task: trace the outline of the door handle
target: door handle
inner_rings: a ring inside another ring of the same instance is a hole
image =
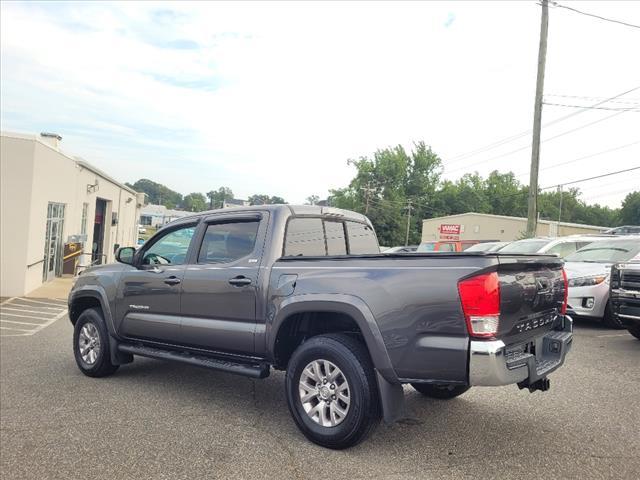
[[[165,284],[170,285],[176,285],[181,283],[181,280],[178,278],[174,276],[173,276],[166,278],[164,281]]]
[[[246,286],[251,284],[252,280],[249,278],[240,275],[229,280],[229,284],[230,284],[234,286]]]

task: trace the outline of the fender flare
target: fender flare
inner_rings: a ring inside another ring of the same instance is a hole
[[[266,337],[267,352],[275,352],[275,344],[280,328],[291,315],[308,312],[333,312],[347,315],[355,321],[362,333],[374,366],[380,375],[388,382],[392,384],[400,384],[389,357],[382,335],[373,315],[368,306],[362,299],[356,296],[345,294],[301,294],[288,297],[281,302],[277,311],[268,319]]]

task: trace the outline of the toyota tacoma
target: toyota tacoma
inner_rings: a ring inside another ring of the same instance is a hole
[[[91,377],[106,377],[138,356],[179,362],[255,378],[266,378],[272,369],[285,371],[286,400],[295,423],[308,439],[327,448],[342,449],[362,441],[381,418],[390,423],[403,415],[403,384],[411,384],[418,392],[436,399],[451,399],[476,386],[514,385],[532,391],[549,389],[548,375],[562,365],[572,343],[572,320],[566,315],[567,283],[562,260],[554,256],[487,253],[381,253],[371,222],[361,214],[329,207],[273,205],[202,212],[164,226],[140,248],[119,248],[116,263],[86,269],[78,278],[69,296],[69,316],[74,327],[73,350],[79,370]]]

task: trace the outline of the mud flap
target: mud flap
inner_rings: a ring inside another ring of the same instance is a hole
[[[406,411],[403,386],[399,383],[395,384],[388,382],[376,369],[376,376],[382,409],[383,419],[385,423],[390,424],[406,416]]]

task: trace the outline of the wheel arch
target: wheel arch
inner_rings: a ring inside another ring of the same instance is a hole
[[[267,337],[267,348],[276,367],[284,368],[293,350],[307,338],[306,334],[310,333],[314,335],[333,332],[351,332],[361,335],[375,368],[390,383],[399,383],[390,360],[381,333],[373,315],[363,300],[355,296],[339,294],[306,294],[289,297],[283,301],[268,330]],[[295,324],[304,326],[301,332],[291,331]],[[290,345],[293,332],[294,344]]]

